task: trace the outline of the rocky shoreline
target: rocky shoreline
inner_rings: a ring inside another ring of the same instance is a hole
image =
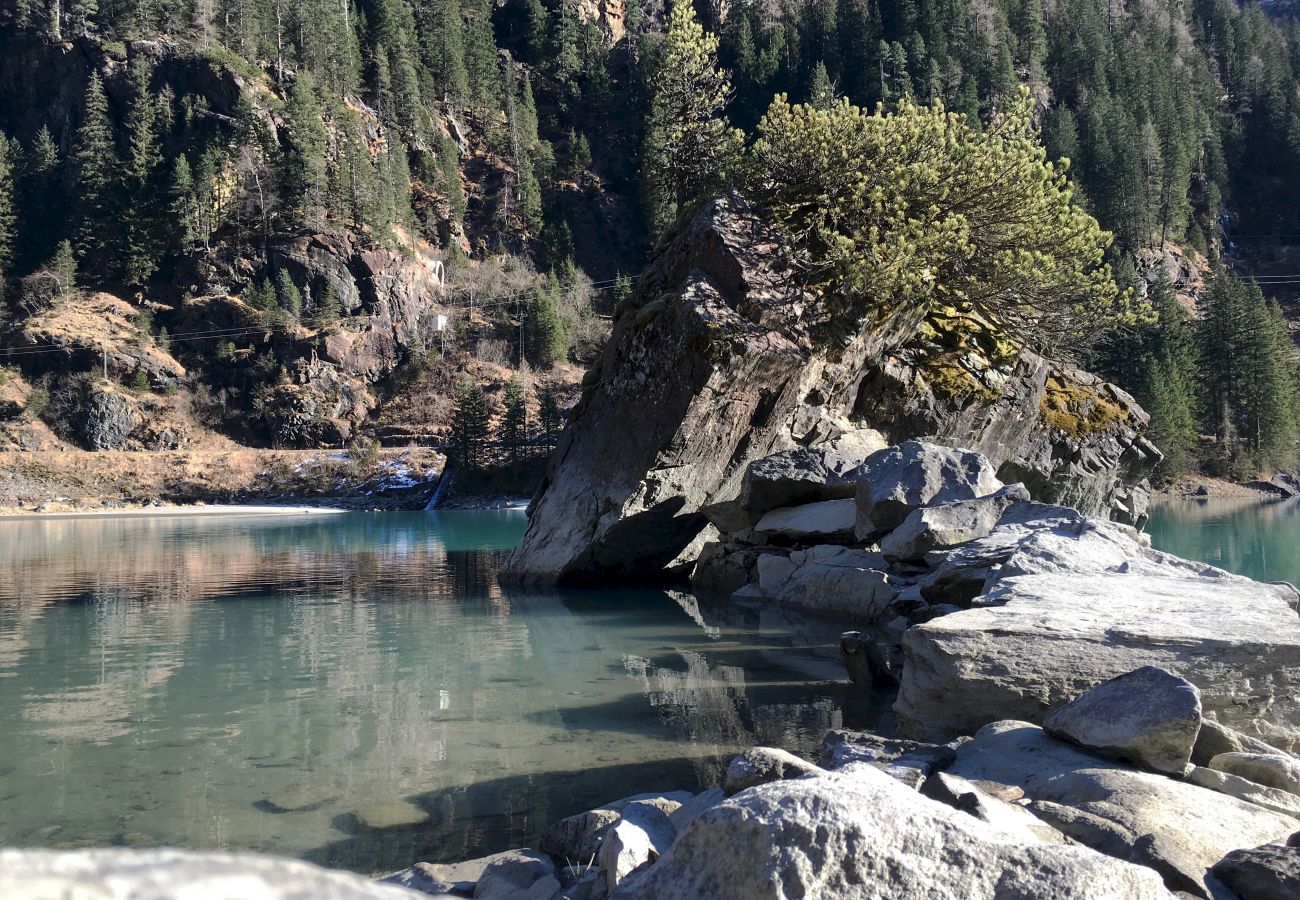
[[[815,763],[774,747],[755,747],[733,758],[719,789],[630,796],[548,825],[537,846],[452,865],[420,863],[371,883],[285,861],[258,860],[240,871],[239,858],[209,854],[17,851],[0,853],[0,886],[20,895],[34,883],[69,886],[109,875],[146,890],[109,896],[166,896],[219,883],[234,870],[261,881],[254,897],[373,897],[424,894],[509,900],[666,900],[670,898],[1142,898],[1197,897],[1207,900],[1283,900],[1300,887],[1300,592],[1286,584],[1264,584],[1153,550],[1134,528],[1029,499],[1023,486],[1002,484],[989,460],[975,452],[915,441],[877,450],[862,436],[769,456],[747,465],[737,499],[708,512],[717,532],[694,568],[699,586],[730,590],[737,603],[782,605],[845,622],[842,649],[848,677],[866,690],[896,684],[896,735],[831,730]]]

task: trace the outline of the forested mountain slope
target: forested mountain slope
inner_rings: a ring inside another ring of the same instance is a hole
[[[314,445],[380,429],[383,437],[425,437],[446,431],[461,373],[488,388],[488,420],[501,419],[514,367],[526,398],[511,427],[533,431],[593,356],[621,297],[686,198],[664,165],[673,90],[700,90],[680,84],[657,0],[17,0],[0,10],[0,269],[5,279],[4,347],[24,438],[35,445],[181,446],[213,427],[246,442]],[[1267,290],[1287,298],[1287,256],[1279,250],[1300,235],[1300,25],[1287,5],[1236,4],[1232,0],[712,0],[695,6],[717,43],[718,79],[710,85],[748,141],[775,93],[823,107],[839,96],[865,107],[912,97],[986,124],[1023,86],[1050,158],[1068,158],[1077,200],[1116,236],[1107,253],[1121,287],[1150,283],[1162,324],[1134,325],[1098,347],[1094,359],[1153,409],[1174,465],[1211,461],[1227,470],[1279,464],[1294,452],[1294,369],[1278,315],[1224,276],[1198,293],[1222,298],[1235,358],[1242,347],[1268,348],[1253,367],[1214,379],[1200,365],[1214,354],[1140,253],[1174,244],[1212,266],[1270,273]]]

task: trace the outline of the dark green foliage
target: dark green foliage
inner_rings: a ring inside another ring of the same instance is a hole
[[[92,75],[87,84],[83,117],[76,133],[73,155],[73,166],[77,181],[76,228],[75,249],[88,273],[97,276],[107,274],[113,261],[106,258],[106,252],[109,248],[109,222],[115,210],[114,180],[118,163],[114,145],[113,129],[109,119],[107,99],[98,75]]]
[[[12,277],[17,223],[15,204],[13,172],[13,146],[8,138],[0,131],[0,303],[4,299],[7,280]]]
[[[294,78],[290,87],[285,110],[286,126],[286,145],[283,149],[282,178],[284,194],[292,220],[299,225],[318,225],[323,212],[323,204],[326,185],[326,136],[319,102],[315,93],[314,82],[309,73],[299,73]]]
[[[522,385],[517,378],[512,378],[506,387],[504,398],[504,409],[498,436],[508,449],[512,462],[518,462],[525,454],[529,426],[525,393]]]
[[[480,469],[487,463],[487,446],[490,436],[490,412],[486,396],[481,385],[468,378],[462,378],[457,387],[449,445],[450,452],[457,464],[469,471]]]
[[[527,359],[532,366],[542,369],[548,369],[564,359],[567,347],[567,338],[557,310],[560,283],[554,274],[549,274],[536,293],[529,308],[525,326]]]

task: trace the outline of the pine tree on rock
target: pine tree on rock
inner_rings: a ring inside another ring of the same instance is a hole
[[[646,165],[657,222],[662,226],[687,213],[692,204],[719,189],[732,175],[740,155],[743,135],[727,121],[725,109],[731,97],[730,78],[716,63],[718,39],[701,28],[690,0],[673,0],[648,126]]]

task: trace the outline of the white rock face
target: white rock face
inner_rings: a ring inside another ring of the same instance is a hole
[[[610,828],[599,852],[599,865],[606,887],[613,889],[642,864],[657,860],[669,849],[676,837],[676,830],[662,810],[650,803],[638,802],[630,804],[623,810],[621,819]]]
[[[993,493],[1003,487],[992,464],[982,454],[918,441],[907,441],[899,445],[879,451],[868,458],[860,468],[848,474],[846,478],[857,482],[857,537],[865,540],[892,530],[900,525],[911,511],[920,507],[976,498]]]
[[[833,499],[773,510],[763,515],[755,527],[755,531],[761,534],[797,540],[812,541],[837,537],[850,538],[853,533],[856,517],[856,509],[853,499]]]
[[[1067,900],[1170,900],[1154,871],[1106,857],[1084,848],[1024,841],[966,814],[923,797],[868,765],[854,765],[822,777],[778,782],[755,787],[701,814],[685,829],[671,849],[656,865],[630,879],[613,895],[616,900],[665,900],[689,897],[716,900],[889,900],[893,898],[1005,898]]]
[[[1186,782],[1110,762],[1051,737],[1033,724],[1012,721],[989,724],[958,749],[956,761],[948,772],[978,783],[987,782],[1020,789],[1032,802],[1030,810],[1070,836],[1101,851],[1151,866],[1163,875],[1169,888],[1211,897],[1215,884],[1207,878],[1207,869],[1232,850],[1287,838],[1300,824],[1296,820]]]
[[[1075,697],[1094,685],[1144,665],[1157,666],[1188,680],[1200,690],[1203,708],[1223,723],[1290,751],[1300,740],[1300,621],[1278,588],[1211,571],[1216,574],[1159,576],[1125,573],[1027,575],[1003,579],[980,599],[989,606],[950,614],[911,628],[904,637],[905,664],[896,711],[907,735],[936,742],[972,732],[989,722],[1010,718],[1041,722],[1049,707]]]
[[[1193,765],[1185,777],[1187,781],[1246,801],[1263,808],[1294,817],[1300,822],[1300,797],[1285,791],[1260,785],[1241,777],[1205,767]]]
[[[28,900],[175,900],[179,898],[201,898],[205,900],[399,900],[424,896],[394,885],[377,883],[349,873],[327,870],[300,861],[248,854],[199,853],[174,850],[141,850],[107,849],[71,851],[0,849],[0,897]]]
[[[1199,691],[1189,682],[1157,667],[1146,666],[1101,683],[1046,716],[1043,726],[1048,733],[1110,756],[1128,760],[1143,767],[1168,774],[1181,775],[1187,767],[1201,726],[1201,707]]]

